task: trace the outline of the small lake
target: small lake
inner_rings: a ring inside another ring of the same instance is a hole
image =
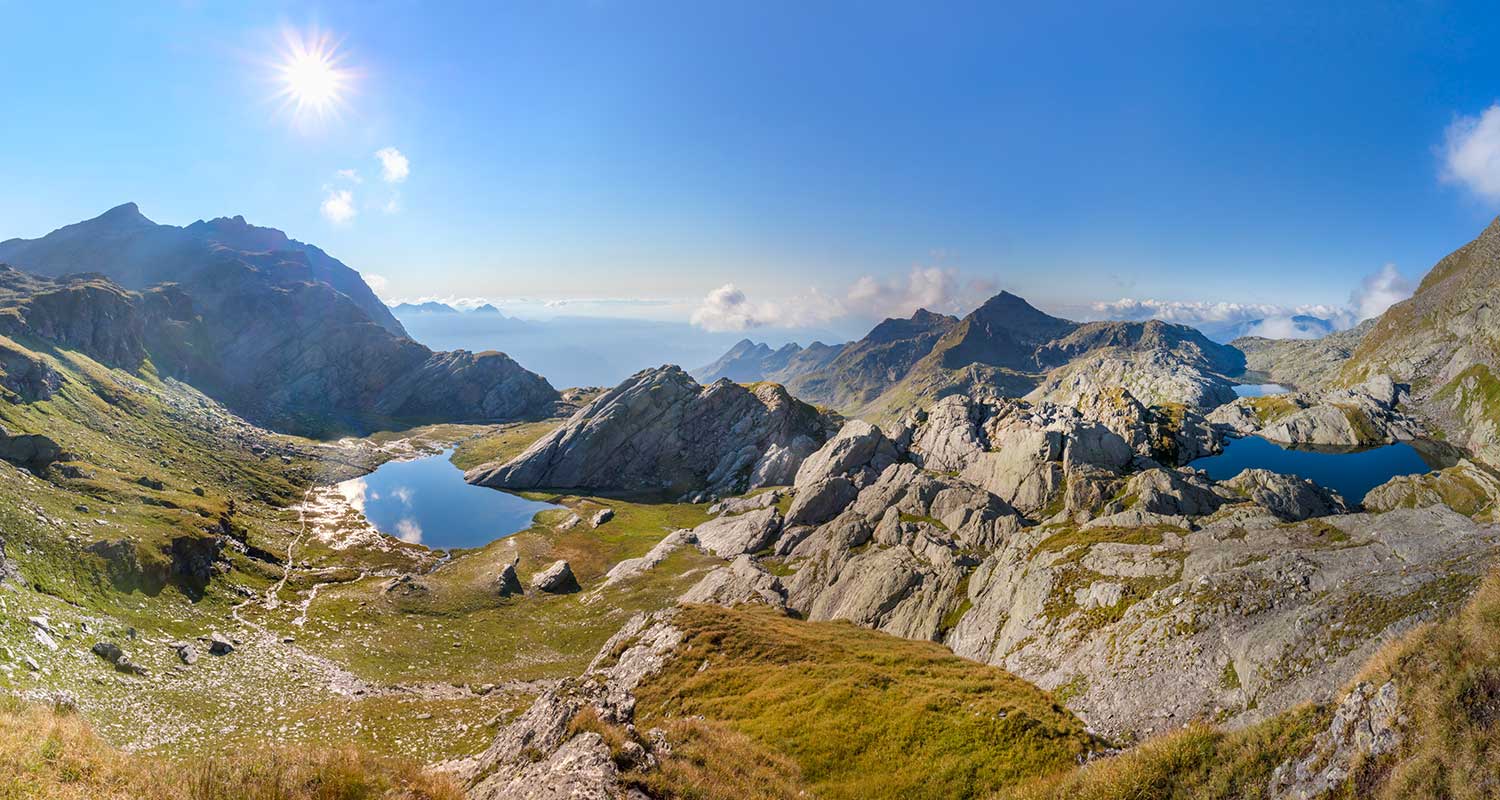
[[[1262,384],[1240,384],[1233,387],[1237,397],[1257,397],[1284,394],[1290,391],[1287,387],[1273,383],[1266,383]]]
[[[1324,487],[1336,490],[1350,503],[1359,503],[1368,491],[1398,475],[1421,474],[1444,465],[1430,464],[1416,448],[1404,442],[1361,450],[1284,448],[1257,435],[1227,441],[1222,454],[1196,459],[1188,465],[1205,471],[1215,480],[1226,480],[1249,468],[1259,468],[1309,479]]]
[[[462,472],[449,461],[451,451],[413,460],[388,462],[370,474],[341,483],[337,488],[354,508],[362,512],[375,528],[402,541],[421,544],[433,549],[469,548],[478,547],[528,528],[536,512],[557,507],[511,494],[466,483]]]

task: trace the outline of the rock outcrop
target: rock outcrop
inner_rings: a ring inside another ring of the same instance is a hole
[[[48,466],[61,459],[64,454],[60,446],[47,436],[40,434],[22,434],[12,433],[0,425],[0,459],[39,474],[45,471]]]
[[[579,410],[570,420],[506,463],[485,465],[467,473],[468,482],[496,488],[578,488],[662,492],[672,494],[732,494],[750,488],[791,483],[804,458],[815,451],[832,432],[832,419],[790,396],[782,386],[768,383],[748,388],[725,380],[704,387],[674,365],[640,372]]]
[[[1377,688],[1367,682],[1360,682],[1345,696],[1336,711],[1328,729],[1316,736],[1312,752],[1299,759],[1283,763],[1273,772],[1268,795],[1275,800],[1316,800],[1343,789],[1351,775],[1368,761],[1395,752],[1401,742],[1403,717],[1400,710],[1398,688],[1392,680]]]
[[[660,736],[637,732],[634,725],[635,692],[642,682],[662,669],[684,637],[682,631],[672,625],[672,610],[650,616],[638,615],[606,643],[585,674],[542,693],[525,712],[498,732],[491,745],[478,756],[445,766],[464,783],[467,796],[473,800],[552,800],[566,798],[607,800],[627,796],[621,777],[622,765],[648,768],[656,762],[650,749],[663,741]],[[574,727],[581,714],[603,724],[620,726],[629,739],[614,752],[598,731]]]
[[[1327,701],[1383,641],[1458,604],[1489,567],[1500,533],[1442,505],[1412,508],[1422,487],[1390,488],[1392,512],[1351,514],[1345,499],[1307,480],[1250,469],[1225,482],[1158,459],[1198,453],[1216,444],[1202,416],[1162,419],[1124,393],[1079,408],[998,398],[951,397],[885,431],[856,421],[803,462],[786,519],[774,530],[774,507],[760,507],[725,516],[693,532],[730,563],[710,573],[682,599],[722,604],[767,603],[811,620],[842,619],[900,636],[942,641],[960,655],[999,666],[1066,697],[1068,706],[1104,735],[1125,739],[1172,730],[1191,720],[1255,721],[1308,700]]]
[[[1378,376],[1356,386],[1319,393],[1304,392],[1239,399],[1216,409],[1209,414],[1208,421],[1223,430],[1240,436],[1254,434],[1279,444],[1314,447],[1357,448],[1423,438],[1422,423],[1402,412],[1402,405],[1408,398],[1408,386],[1394,382],[1387,376]]]

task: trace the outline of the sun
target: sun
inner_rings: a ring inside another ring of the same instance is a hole
[[[337,43],[328,35],[315,30],[305,33],[287,29],[283,34],[284,44],[273,67],[277,85],[277,96],[289,110],[300,118],[322,118],[337,112],[352,84],[353,73],[343,65],[344,58]]]

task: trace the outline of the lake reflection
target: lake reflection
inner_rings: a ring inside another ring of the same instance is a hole
[[[492,489],[470,485],[464,481],[462,472],[449,461],[450,451],[414,460],[388,462],[368,475],[338,484],[338,491],[380,531],[407,542],[422,544],[435,549],[466,548],[477,547],[528,528],[536,512],[556,507]]]

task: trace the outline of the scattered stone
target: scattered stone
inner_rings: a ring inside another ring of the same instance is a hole
[[[192,665],[196,663],[198,659],[198,653],[196,648],[192,643],[185,641],[180,641],[172,643],[171,647],[183,664]]]
[[[597,528],[613,519],[615,515],[614,509],[606,507],[600,510],[593,515],[590,521],[591,527]]]

